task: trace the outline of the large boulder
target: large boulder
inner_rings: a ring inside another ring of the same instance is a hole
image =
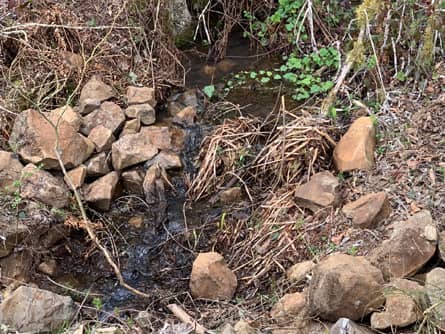
[[[16,159],[12,153],[0,150],[0,193],[4,192],[9,193],[13,193],[19,190],[19,185],[23,166],[18,159]]]
[[[412,216],[405,222],[401,222],[393,224],[393,230],[390,239],[386,240],[372,252],[369,259],[376,266],[380,268],[386,280],[393,278],[400,278],[412,276],[435,254],[436,250],[437,240],[431,240],[431,231],[437,231],[429,211],[422,211]]]
[[[120,139],[113,143],[112,148],[112,161],[114,169],[118,170],[144,162],[155,157],[158,152],[158,148],[152,144],[151,138],[147,134],[140,132],[141,133],[127,135],[120,138]]]
[[[20,196],[25,199],[35,200],[54,208],[63,208],[69,204],[70,194],[68,188],[64,185],[63,181],[53,176],[48,172],[43,170],[32,164],[28,164],[23,168],[22,172],[20,192]]]
[[[42,164],[44,169],[58,169],[60,168],[55,151],[56,133],[54,129],[44,116],[37,111],[29,109],[20,113],[16,118],[9,142],[11,148],[18,153],[23,160],[38,165]],[[58,122],[59,115],[55,114],[44,114],[53,124],[59,123],[58,130],[60,151],[62,160],[66,168],[73,168],[79,165],[87,159],[93,151],[94,147],[89,140],[81,135],[68,123],[63,119]]]
[[[104,211],[109,210],[112,201],[116,193],[118,186],[119,181],[119,177],[118,173],[113,171],[100,178],[94,182],[86,186],[84,192],[85,200],[89,203],[94,207],[100,210]]]
[[[373,193],[363,196],[356,200],[345,205],[342,210],[347,217],[352,219],[352,222],[354,226],[362,228],[372,228],[377,226],[380,222],[389,217],[391,210],[387,194],[383,191],[378,193]]]
[[[114,103],[110,102],[103,102],[100,107],[87,115],[83,119],[83,123],[81,127],[81,132],[88,136],[91,130],[99,125],[101,125],[109,129],[115,136],[122,127],[125,121],[125,114],[119,106]]]
[[[383,312],[376,312],[371,315],[371,325],[373,329],[384,330],[390,328],[405,327],[423,319],[421,305],[425,300],[424,296],[425,292],[422,286],[421,286],[416,282],[403,279],[396,279],[385,287],[385,296],[386,300],[385,304],[385,308]]]
[[[339,199],[337,188],[339,184],[338,179],[328,171],[324,171],[313,175],[307,183],[298,186],[295,190],[295,200],[297,205],[303,208],[306,208],[314,212],[326,207],[338,205]]]
[[[54,332],[60,330],[65,324],[70,322],[76,313],[76,308],[71,298],[67,296],[62,296],[48,291],[30,287],[22,286],[16,290],[0,304],[0,324],[7,326],[8,330],[13,331],[34,333],[49,332]]]
[[[331,321],[335,321],[342,317],[346,317],[352,320],[358,320],[370,313],[374,309],[382,304],[381,294],[384,281],[382,274],[379,269],[370,264],[367,260],[362,257],[355,257],[348,255],[336,253],[329,256],[317,265],[314,269],[308,292],[308,308],[310,313],[314,315],[318,315],[323,319]]]
[[[237,287],[237,279],[234,273],[229,269],[222,256],[215,252],[209,252],[207,253],[200,253],[194,261],[190,281],[190,285],[191,293],[194,298],[221,299],[232,299]]]
[[[445,328],[445,305],[444,301],[445,281],[445,269],[439,267],[432,270],[426,275],[425,286],[431,305],[435,305],[432,309],[432,315],[434,320],[439,324],[441,328]]]
[[[376,142],[376,131],[372,119],[369,117],[361,117],[353,122],[349,129],[341,139],[339,143],[335,147],[333,156],[335,165],[340,172],[355,170],[370,170],[375,166],[374,153]]]

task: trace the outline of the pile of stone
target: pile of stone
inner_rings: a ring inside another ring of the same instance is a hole
[[[437,267],[431,270],[425,275],[417,275],[437,252],[445,261],[445,232],[440,235],[429,211],[420,211],[403,222],[395,222],[388,226],[389,237],[365,257],[334,253],[317,263],[310,260],[295,264],[287,270],[287,278],[292,285],[304,288],[298,292],[285,294],[273,307],[270,314],[276,325],[291,329],[276,329],[272,333],[326,333],[337,334],[346,333],[369,334],[406,327],[423,321],[425,316],[429,317],[428,321],[445,328],[445,308],[442,295],[445,290],[445,269]],[[236,293],[237,282],[235,274],[231,272],[221,255],[213,253],[203,253],[198,256],[193,266],[190,283],[191,292],[194,297],[210,299],[232,299]],[[343,171],[370,169],[374,167],[375,131],[372,120],[366,116],[355,121],[337,145],[334,154],[334,161],[338,170]],[[329,207],[341,206],[338,178],[327,170],[314,175],[308,182],[295,188],[295,200],[299,206],[313,212]],[[366,194],[354,201],[343,205],[342,211],[351,221],[354,227],[370,229],[380,226],[390,215],[390,204],[386,192]],[[357,323],[366,319],[366,325]],[[230,333],[241,333],[235,329]],[[321,321],[314,321],[317,316]]]
[[[125,110],[115,103],[117,95],[111,86],[107,85],[97,77],[92,77],[85,85],[81,92],[78,106],[73,108],[67,106],[45,113],[30,109],[23,111],[17,116],[9,141],[11,149],[16,155],[4,151],[0,152],[0,190],[8,192],[16,192],[22,198],[40,202],[54,208],[62,208],[68,206],[71,195],[69,189],[75,188],[80,190],[86,202],[100,210],[108,210],[114,198],[122,188],[132,194],[145,195],[147,200],[154,201],[163,185],[161,175],[165,170],[178,169],[182,166],[180,155],[184,138],[184,128],[193,124],[196,113],[196,107],[177,103],[178,110],[173,116],[173,122],[179,126],[156,125],[156,103],[154,88],[129,86],[125,98]],[[55,143],[58,143],[60,160],[67,171],[64,182],[60,177],[61,166],[55,150]]]

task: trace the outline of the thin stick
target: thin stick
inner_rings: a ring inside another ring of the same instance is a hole
[[[176,304],[170,304],[166,306],[178,319],[184,323],[192,326],[194,330],[197,334],[203,334],[207,331],[205,327],[202,326],[194,319],[188,314],[187,315],[186,311]]]

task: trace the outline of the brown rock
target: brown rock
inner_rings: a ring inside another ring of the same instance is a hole
[[[361,117],[356,120],[353,123],[337,145],[334,151],[334,162],[337,168],[341,172],[356,170],[371,170],[375,165],[374,156],[374,152],[376,144],[376,131],[372,119],[369,117]]]
[[[445,231],[441,231],[438,238],[438,245],[440,258],[445,262]]]
[[[289,280],[294,283],[299,283],[305,281],[307,276],[312,270],[315,266],[316,265],[312,260],[308,260],[295,264],[288,269],[286,273]]]
[[[139,229],[143,227],[144,223],[144,218],[141,216],[135,216],[131,218],[130,218],[128,222],[128,224],[134,227]]]
[[[13,154],[5,151],[0,150],[0,194],[3,192],[9,193],[13,193],[19,190],[21,174],[23,167],[19,160],[15,158]]]
[[[150,137],[141,131],[140,133],[127,135],[112,144],[112,161],[114,169],[118,170],[152,159],[158,153],[158,149],[153,145]]]
[[[143,104],[148,103],[150,106],[155,107],[156,105],[155,95],[155,91],[153,88],[145,87],[141,87],[129,86],[127,89],[127,104],[130,105],[139,104]]]
[[[210,252],[208,253],[200,253],[194,262],[191,275],[190,284],[191,293],[194,298],[221,299],[232,299],[237,286],[237,280],[235,275],[227,266],[222,256],[215,252]]]
[[[375,332],[363,326],[358,325],[351,320],[346,318],[340,318],[331,328],[329,332],[329,334],[371,334],[375,333]]]
[[[295,191],[295,197],[297,205],[303,208],[306,208],[314,212],[326,207],[338,205],[339,197],[337,190],[339,183],[336,177],[329,172],[325,171],[316,174],[311,177],[310,181],[297,187]]]
[[[45,169],[61,169],[55,153],[56,133],[48,121],[37,111],[30,109],[22,112],[16,118],[9,142],[12,149],[17,151],[23,160],[39,165],[42,164]],[[79,165],[83,162],[91,155],[92,151],[88,140],[77,132],[72,126],[65,121],[61,120],[58,127],[59,139],[59,144],[62,160],[66,168],[73,168]],[[52,123],[56,124],[58,116],[54,114],[46,114]]]
[[[60,118],[62,119],[72,126],[75,130],[75,131],[79,131],[80,127],[82,123],[82,119],[78,113],[73,110],[74,109],[67,105],[53,110],[51,113],[55,115],[54,118],[56,122]]]
[[[0,323],[6,326],[11,331],[38,333],[49,332],[53,332],[60,329],[63,325],[70,322],[76,313],[76,308],[71,297],[63,296],[44,290],[25,286],[21,286],[0,304]]]
[[[117,172],[111,172],[106,175],[100,178],[85,188],[85,200],[98,209],[104,211],[109,210],[112,201],[116,193],[117,188],[119,180],[119,176]]]
[[[414,274],[435,254],[437,241],[430,241],[425,238],[424,231],[429,226],[434,227],[431,215],[428,211],[422,211],[409,218],[407,222],[403,222],[395,224],[392,234],[389,240],[385,240],[380,247],[376,248],[371,254],[370,259],[371,263],[380,268],[386,280],[393,278],[397,278],[408,277]]]
[[[380,306],[383,301],[380,297],[383,284],[383,276],[379,269],[373,266],[366,260],[362,257],[355,257],[348,255],[336,253],[329,256],[319,263],[314,269],[308,292],[308,308],[311,314],[318,315],[323,319],[331,321],[335,321],[339,318],[346,317],[352,320],[358,320],[370,313],[375,308]]]
[[[196,108],[198,108],[199,104],[198,100],[197,89],[189,89],[177,96],[177,102],[181,103],[184,107],[190,106]]]
[[[172,149],[174,152],[181,153],[183,150],[186,137],[186,133],[184,129],[180,129],[180,128],[175,127],[170,129],[171,137],[171,143]]]
[[[126,122],[125,123],[124,127],[120,135],[120,137],[122,137],[129,134],[135,134],[139,132],[140,130],[141,125],[140,120],[136,118],[136,119],[131,120]]]
[[[157,165],[162,168],[166,170],[173,169],[178,169],[182,167],[180,156],[172,151],[168,150],[163,150],[153,158],[149,160],[144,164],[147,168],[153,165]]]
[[[91,130],[88,136],[88,140],[89,138],[94,144],[97,152],[102,152],[111,149],[111,145],[115,140],[115,138],[111,130],[107,128],[102,125],[98,125]]]
[[[2,275],[0,277],[1,282],[6,285],[11,283],[16,284],[19,282],[28,282],[30,278],[33,261],[33,256],[29,250],[22,250],[24,251],[14,252],[8,256],[0,259],[0,267]]]
[[[184,109],[184,105],[183,105],[180,103],[175,101],[171,101],[167,103],[167,110],[169,115],[173,117],[182,110]]]
[[[142,170],[137,169],[135,170],[131,170],[123,172],[121,177],[123,185],[123,187],[129,194],[142,195],[143,193],[143,185],[145,174]]]
[[[424,292],[422,287],[418,283],[404,279],[397,279],[386,286],[385,295],[386,299],[384,312],[376,312],[371,315],[371,324],[372,328],[382,330],[389,328],[405,327],[423,319],[422,310],[419,308],[420,302],[423,298]]]
[[[235,324],[234,329],[236,334],[256,334],[256,330],[247,322],[244,320],[240,320]]]
[[[67,176],[64,177],[65,182],[69,187],[69,183],[67,177],[68,175],[72,183],[76,189],[80,188],[83,184],[86,176],[87,174],[87,167],[84,165],[80,165],[80,166],[72,170],[67,172]]]
[[[143,183],[143,191],[145,195],[146,203],[152,204],[165,201],[165,193],[164,182],[161,176],[161,169],[156,165],[152,165],[147,171]]]
[[[109,164],[110,157],[108,153],[103,152],[94,156],[84,163],[87,169],[87,176],[102,176],[110,172],[111,170]]]
[[[298,293],[293,293],[285,294],[274,306],[271,311],[271,315],[275,320],[286,319],[292,318],[296,316],[302,311],[306,304],[306,293],[302,293],[296,292]]]
[[[437,267],[432,270],[426,275],[425,288],[430,301],[431,305],[436,305],[432,310],[431,314],[435,322],[437,322],[441,328],[445,328],[445,302],[444,304],[443,299],[445,288],[445,269]]]
[[[162,126],[150,126],[146,127],[141,127],[140,133],[147,137],[150,143],[159,149],[165,150],[167,149],[171,149],[172,145],[172,140],[170,131],[168,127]]]
[[[11,217],[0,215],[0,228],[2,239],[0,245],[0,258],[4,257],[9,255],[15,247],[17,245],[24,239],[26,235],[30,233],[26,225],[19,220],[15,222]]]
[[[183,109],[175,115],[172,122],[185,127],[191,126],[194,124],[197,112],[195,107],[190,106]]]
[[[354,226],[362,228],[375,228],[380,222],[389,217],[391,210],[387,194],[383,191],[378,193],[372,193],[361,197],[355,201],[345,205],[342,210],[347,217],[352,219]]]
[[[57,262],[53,259],[51,259],[44,262],[41,262],[38,267],[38,270],[44,274],[51,276],[55,276],[54,275],[56,272],[57,266]]]
[[[81,107],[88,100],[93,101],[93,100],[101,102],[108,100],[116,95],[114,93],[112,87],[102,82],[98,76],[93,76],[84,86],[81,91],[79,100]]]
[[[154,109],[148,104],[139,104],[135,105],[132,105],[127,108],[125,112],[126,116],[130,118],[134,118],[139,119],[142,124],[145,125],[150,125],[155,123],[156,121],[156,113]]]
[[[22,171],[21,185],[20,194],[22,198],[27,199],[35,200],[54,208],[62,208],[68,205],[70,196],[69,190],[65,187],[63,183],[46,171],[40,169],[32,164],[27,164]]]
[[[86,99],[80,103],[79,110],[79,114],[83,115],[84,116],[94,111],[95,110],[100,108],[102,101],[100,100],[88,98]]]
[[[117,134],[120,129],[123,125],[125,121],[125,115],[121,108],[117,105],[111,102],[103,102],[100,108],[95,110],[84,117],[82,126],[81,127],[81,132],[86,135],[88,135],[92,129],[100,125],[105,127],[112,131],[113,134]]]
[[[233,188],[226,189],[222,191],[219,195],[219,201],[223,204],[230,204],[237,201],[241,199],[242,195],[242,192],[240,187],[231,187]]]

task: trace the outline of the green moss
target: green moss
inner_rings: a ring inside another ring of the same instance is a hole
[[[362,4],[356,9],[356,16],[360,28],[364,27],[367,23],[372,21],[376,18],[383,8],[384,3],[380,0],[363,0]]]

